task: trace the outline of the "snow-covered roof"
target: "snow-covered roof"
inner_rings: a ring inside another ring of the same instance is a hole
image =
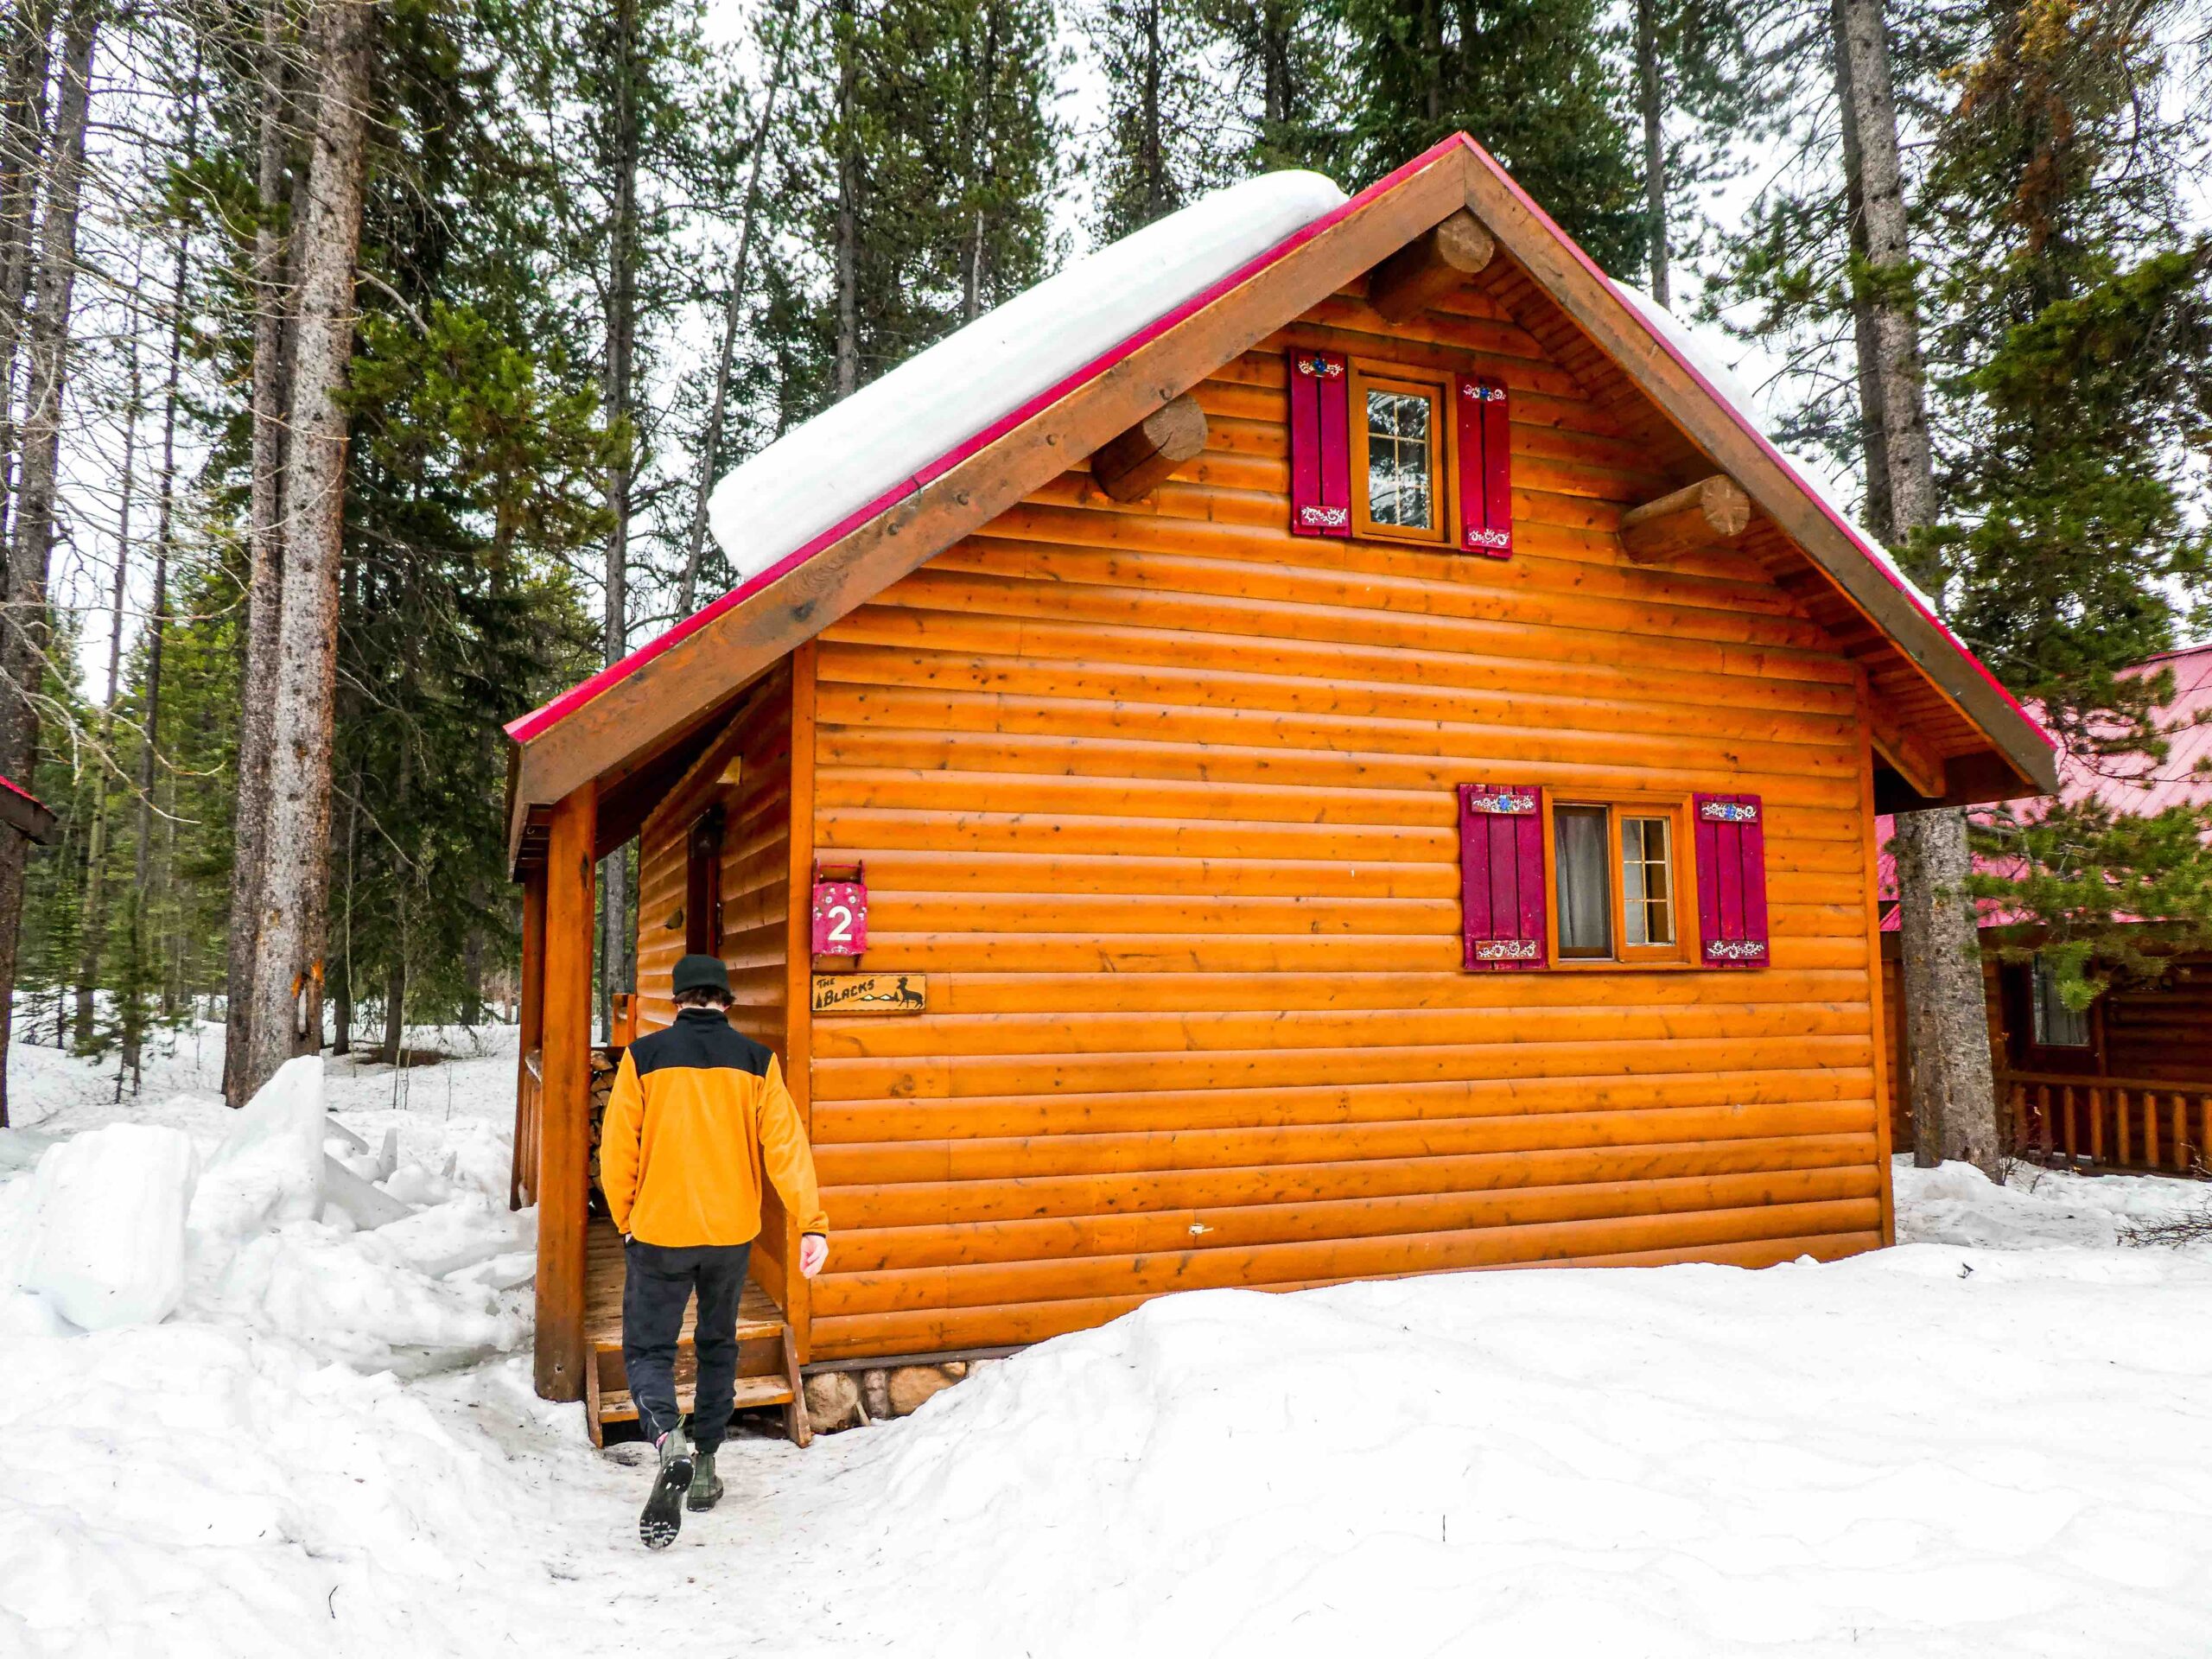
[[[2033,784],[2050,773],[2049,741],[1840,506],[1817,469],[1780,454],[1723,356],[1671,318],[1613,283],[1478,144],[1460,133],[1351,197],[1316,174],[1280,173],[1228,188],[1075,264],[800,427],[723,479],[712,500],[714,531],[741,575],[737,587],[589,679],[506,728],[519,749],[511,785],[510,848],[518,860],[534,812],[702,714],[710,700],[864,600],[879,575],[887,582],[988,513],[958,481],[977,463],[1027,476],[1039,461],[1004,441],[1034,426],[1048,441],[1095,431],[1053,427],[1060,411],[1109,407],[1132,419],[1158,387],[1128,376],[1162,372],[1188,385],[1188,351],[1216,326],[1261,337],[1466,203],[1489,225],[1502,247],[1607,352],[1641,353],[1620,332],[1633,322],[1672,367],[1643,363],[1632,372],[1751,492],[1889,639],[1992,745],[2000,768],[1974,787]],[[887,549],[906,519],[890,510],[906,503],[934,512],[927,533]],[[813,560],[835,547],[850,557],[817,573]],[[590,706],[592,720],[563,724]]]
[[[795,550],[913,484],[925,467],[941,471],[954,455],[1135,334],[1347,200],[1334,182],[1314,172],[1286,170],[1224,188],[1079,260],[988,312],[792,430],[723,477],[710,499],[711,530],[742,581],[763,572]]]

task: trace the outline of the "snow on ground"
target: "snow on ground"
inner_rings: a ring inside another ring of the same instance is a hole
[[[1897,1173],[1903,1247],[1830,1266],[1464,1274],[1281,1295],[1197,1292],[983,1370],[905,1421],[793,1447],[766,1436],[735,1441],[724,1461],[731,1496],[661,1556],[635,1543],[644,1471],[588,1448],[577,1410],[533,1398],[526,1350],[526,1224],[505,1211],[512,1033],[491,1033],[476,1056],[410,1074],[411,1096],[395,1107],[390,1071],[333,1065],[337,1116],[374,1147],[397,1125],[401,1166],[383,1185],[419,1211],[377,1233],[293,1221],[258,1241],[270,1260],[216,1285],[196,1275],[166,1323],[67,1335],[13,1301],[0,1328],[0,1655],[474,1655],[511,1652],[1070,1655],[1508,1653],[1552,1656],[2198,1656],[2212,1641],[2212,1252],[2121,1246],[2120,1224],[2196,1212],[2212,1188],[2182,1181],[2024,1172],[2004,1190],[1960,1167]],[[10,1096],[53,1136],[121,1119],[175,1125],[207,1153],[226,1129],[210,1044],[158,1067],[142,1103],[115,1109],[87,1068],[48,1051],[15,1050]],[[21,1134],[0,1136],[0,1201],[25,1175]]]

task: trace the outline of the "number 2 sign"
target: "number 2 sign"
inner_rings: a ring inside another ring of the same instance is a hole
[[[856,867],[850,880],[824,880],[817,870],[813,892],[812,917],[812,951],[817,955],[857,957],[868,950],[868,894],[861,870]]]

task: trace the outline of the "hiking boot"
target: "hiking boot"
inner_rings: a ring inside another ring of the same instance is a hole
[[[711,1510],[724,1493],[724,1486],[715,1470],[715,1450],[698,1451],[687,1499],[687,1508],[695,1512],[704,1512]]]
[[[639,1519],[641,1541],[650,1549],[664,1549],[675,1541],[681,1527],[681,1501],[692,1484],[697,1458],[686,1431],[680,1426],[662,1436],[657,1443],[660,1461],[655,1483]]]

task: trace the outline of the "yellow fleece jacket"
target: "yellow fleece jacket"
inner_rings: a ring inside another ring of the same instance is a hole
[[[638,1039],[624,1055],[606,1112],[600,1154],[602,1185],[615,1227],[626,1236],[668,1248],[746,1244],[760,1234],[764,1173],[804,1232],[828,1233],[809,1143],[773,1053],[737,1033],[718,1010],[682,1009],[674,1026]]]

